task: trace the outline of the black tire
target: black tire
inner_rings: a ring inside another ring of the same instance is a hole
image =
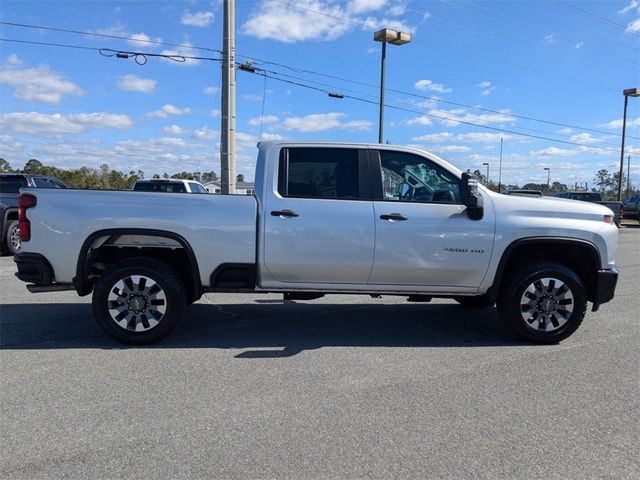
[[[21,245],[19,233],[19,224],[17,220],[13,220],[8,223],[8,227],[6,231],[5,241],[8,250],[11,255],[14,255],[20,252],[20,245]]]
[[[453,297],[454,300],[463,306],[467,308],[485,308],[492,307],[495,303],[486,295],[474,296],[459,296]]]
[[[586,289],[579,276],[569,268],[559,263],[548,261],[530,261],[519,266],[504,280],[497,304],[497,309],[500,320],[515,336],[536,343],[556,343],[565,339],[575,332],[582,322],[587,309]]]
[[[186,304],[186,296],[183,284],[178,276],[170,266],[163,262],[152,258],[137,257],[121,261],[111,267],[102,277],[94,289],[92,302],[94,315],[98,324],[111,336],[122,343],[134,345],[152,344],[162,339],[173,330],[181,318]]]

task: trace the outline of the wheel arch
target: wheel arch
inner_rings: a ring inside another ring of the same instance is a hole
[[[181,256],[175,254],[175,249],[161,248],[121,248],[122,251],[117,260],[128,257],[139,256],[146,256],[166,261],[171,266],[177,269],[185,284],[190,301],[196,301],[202,294],[203,290],[200,276],[200,272],[195,254],[191,246],[185,238],[176,233],[162,230],[138,228],[116,228],[114,229],[105,229],[94,232],[85,239],[79,253],[76,268],[76,275],[73,279],[73,283],[79,296],[85,296],[92,292],[95,283],[90,277],[92,268],[95,262],[99,260],[105,246],[110,246],[109,242],[125,235],[148,236],[168,239],[177,242],[183,251],[186,263],[177,261]],[[95,242],[101,238],[105,238],[104,242],[100,243],[96,248],[92,248]],[[166,255],[171,251],[174,255]]]
[[[581,279],[587,290],[587,299],[592,302],[595,300],[597,285],[597,271],[602,268],[600,256],[596,245],[586,240],[558,237],[530,237],[513,241],[505,250],[500,260],[495,274],[493,283],[487,292],[492,299],[497,299],[504,278],[513,267],[525,261],[540,260],[554,261],[564,265],[573,270]]]

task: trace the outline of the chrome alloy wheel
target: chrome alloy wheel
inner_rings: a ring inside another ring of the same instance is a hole
[[[520,309],[522,317],[532,329],[542,332],[554,332],[565,325],[573,312],[574,304],[574,298],[570,288],[562,281],[556,278],[543,278],[536,280],[527,287],[520,300]]]
[[[131,275],[123,278],[113,285],[108,297],[108,307],[110,316],[118,326],[126,330],[136,332],[143,332],[153,329],[162,321],[167,308],[166,296],[164,291],[159,284],[149,277],[138,275]]]
[[[9,242],[10,242],[14,252],[19,252],[21,248],[21,244],[20,231],[18,224],[11,229],[9,236]]]

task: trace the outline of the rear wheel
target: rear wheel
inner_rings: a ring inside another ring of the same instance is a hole
[[[18,220],[14,220],[9,222],[6,235],[6,244],[9,251],[12,255],[19,253],[21,249],[21,243],[20,234]]]
[[[556,343],[568,337],[578,329],[585,315],[587,303],[585,287],[578,275],[566,266],[555,262],[541,261],[532,261],[519,266],[505,281],[505,285],[500,294],[497,305],[499,318],[512,333],[519,337],[538,343]]]
[[[120,342],[131,344],[149,344],[159,341],[173,330],[181,318],[186,302],[186,297],[183,285],[176,273],[165,262],[148,258],[133,258],[119,262],[104,274],[93,293],[93,311],[98,324],[110,335]]]

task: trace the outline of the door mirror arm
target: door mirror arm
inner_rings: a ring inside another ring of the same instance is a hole
[[[467,215],[472,220],[479,220],[483,218],[484,213],[483,198],[478,189],[477,179],[471,174],[465,171],[462,175],[461,185],[460,186],[462,203],[467,207]]]

